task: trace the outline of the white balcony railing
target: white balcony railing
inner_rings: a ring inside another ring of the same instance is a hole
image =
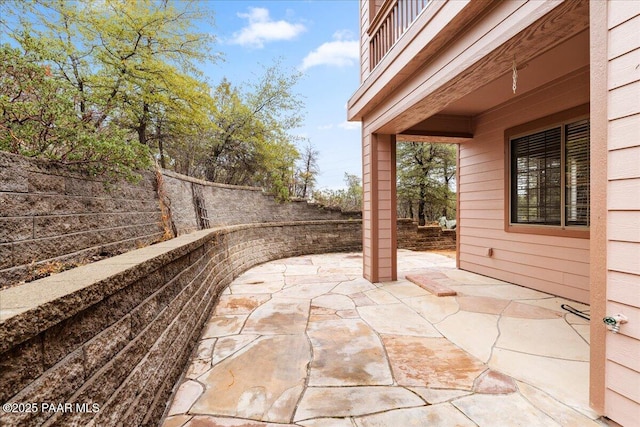
[[[393,46],[431,0],[387,0],[376,14],[370,25],[368,33],[370,38],[370,69],[373,69]]]

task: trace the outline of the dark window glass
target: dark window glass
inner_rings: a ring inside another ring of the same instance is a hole
[[[560,208],[561,166],[561,128],[556,128],[514,139],[511,143],[512,163],[512,213],[511,218],[513,223],[559,225],[561,220]]]
[[[559,226],[589,226],[589,175],[590,171],[589,146],[589,120],[583,120],[578,122],[556,127],[532,134],[512,139],[510,144],[511,160],[511,223],[520,224],[533,224]],[[564,178],[564,188],[562,184]]]

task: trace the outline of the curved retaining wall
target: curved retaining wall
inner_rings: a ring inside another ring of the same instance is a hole
[[[302,199],[279,204],[272,195],[267,194],[260,188],[229,185],[205,181],[162,169],[164,194],[171,211],[171,220],[178,235],[204,228],[239,224],[290,221],[331,220],[361,219],[361,212],[343,212],[335,209],[325,208]],[[200,223],[198,219],[200,215],[206,218],[206,224]]]
[[[144,171],[138,183],[122,181],[111,183],[77,172],[51,162],[0,152],[0,288],[37,276],[39,270],[45,271],[56,268],[56,264],[82,261],[101,254],[115,255],[160,240],[163,235],[162,217],[156,189],[156,177],[152,171]]]
[[[112,256],[165,239],[172,233],[179,235],[206,228],[253,223],[322,220],[343,220],[362,217],[359,212],[346,214],[302,201],[278,204],[272,196],[264,194],[261,188],[233,186],[203,181],[166,170],[142,172],[140,181],[133,183],[124,181],[108,182],[51,162],[0,152],[0,289],[45,276],[48,272],[62,270],[98,257]]]
[[[361,250],[361,221],[313,221],[239,225],[199,231],[0,292],[0,402],[20,412],[2,414],[3,425],[73,425],[106,426],[116,425],[126,419],[129,426],[155,426],[162,415],[172,388],[182,372],[203,325],[222,290],[238,275],[255,265],[275,259],[306,254]]]

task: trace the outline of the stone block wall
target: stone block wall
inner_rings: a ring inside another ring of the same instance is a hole
[[[41,271],[56,269],[55,263],[77,263],[99,255],[108,256],[117,254],[158,241],[164,234],[160,198],[169,206],[175,233],[182,235],[200,229],[225,225],[282,221],[337,220],[360,217],[360,213],[344,214],[302,201],[278,204],[273,197],[263,193],[260,188],[232,186],[207,182],[165,170],[161,176],[162,188],[158,188],[154,171],[143,172],[141,181],[136,183],[123,182],[109,183],[52,163],[0,152],[0,289],[38,277]],[[207,218],[207,225],[199,223],[195,207],[198,196]]]
[[[179,235],[200,229],[196,212],[195,198],[199,197],[206,213],[209,227],[225,225],[287,221],[332,220],[356,219],[361,218],[361,212],[344,213],[308,203],[304,200],[282,203],[277,203],[273,196],[263,193],[262,189],[254,187],[244,187],[213,183],[193,178],[163,169],[164,189],[170,205],[172,219]]]
[[[125,419],[127,426],[156,426],[164,412],[172,389],[179,377],[207,318],[221,291],[238,275],[257,264],[279,258],[305,254],[361,250],[361,221],[300,221],[263,224],[236,225],[196,232],[15,287],[0,292],[0,403],[14,404],[22,412],[2,413],[3,425],[67,425],[110,426],[121,425]]]
[[[457,234],[456,230],[444,230],[439,226],[424,226],[420,227],[411,219],[398,219],[397,224],[397,240],[399,249],[406,249],[419,251],[432,250],[456,250],[456,238]]]
[[[31,276],[40,268],[58,261],[75,262],[100,254],[115,254],[157,241],[163,234],[160,208],[156,192],[155,175],[151,172],[146,172],[139,183],[118,182],[109,186],[104,182],[51,163],[0,152],[0,287],[17,283]]]

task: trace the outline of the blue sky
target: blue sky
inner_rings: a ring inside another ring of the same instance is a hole
[[[203,70],[212,84],[217,84],[224,76],[236,85],[250,81],[261,74],[264,66],[272,65],[278,57],[286,68],[302,70],[305,75],[295,91],[304,97],[306,112],[304,125],[292,132],[308,139],[319,153],[319,164],[320,174],[317,180],[317,189],[345,187],[343,179],[345,172],[361,176],[361,135],[359,123],[346,123],[346,102],[359,86],[358,14],[358,0],[235,1],[231,0],[210,0],[210,8],[214,10],[216,25],[211,31],[217,38],[214,50],[223,53],[224,61],[206,66]]]

